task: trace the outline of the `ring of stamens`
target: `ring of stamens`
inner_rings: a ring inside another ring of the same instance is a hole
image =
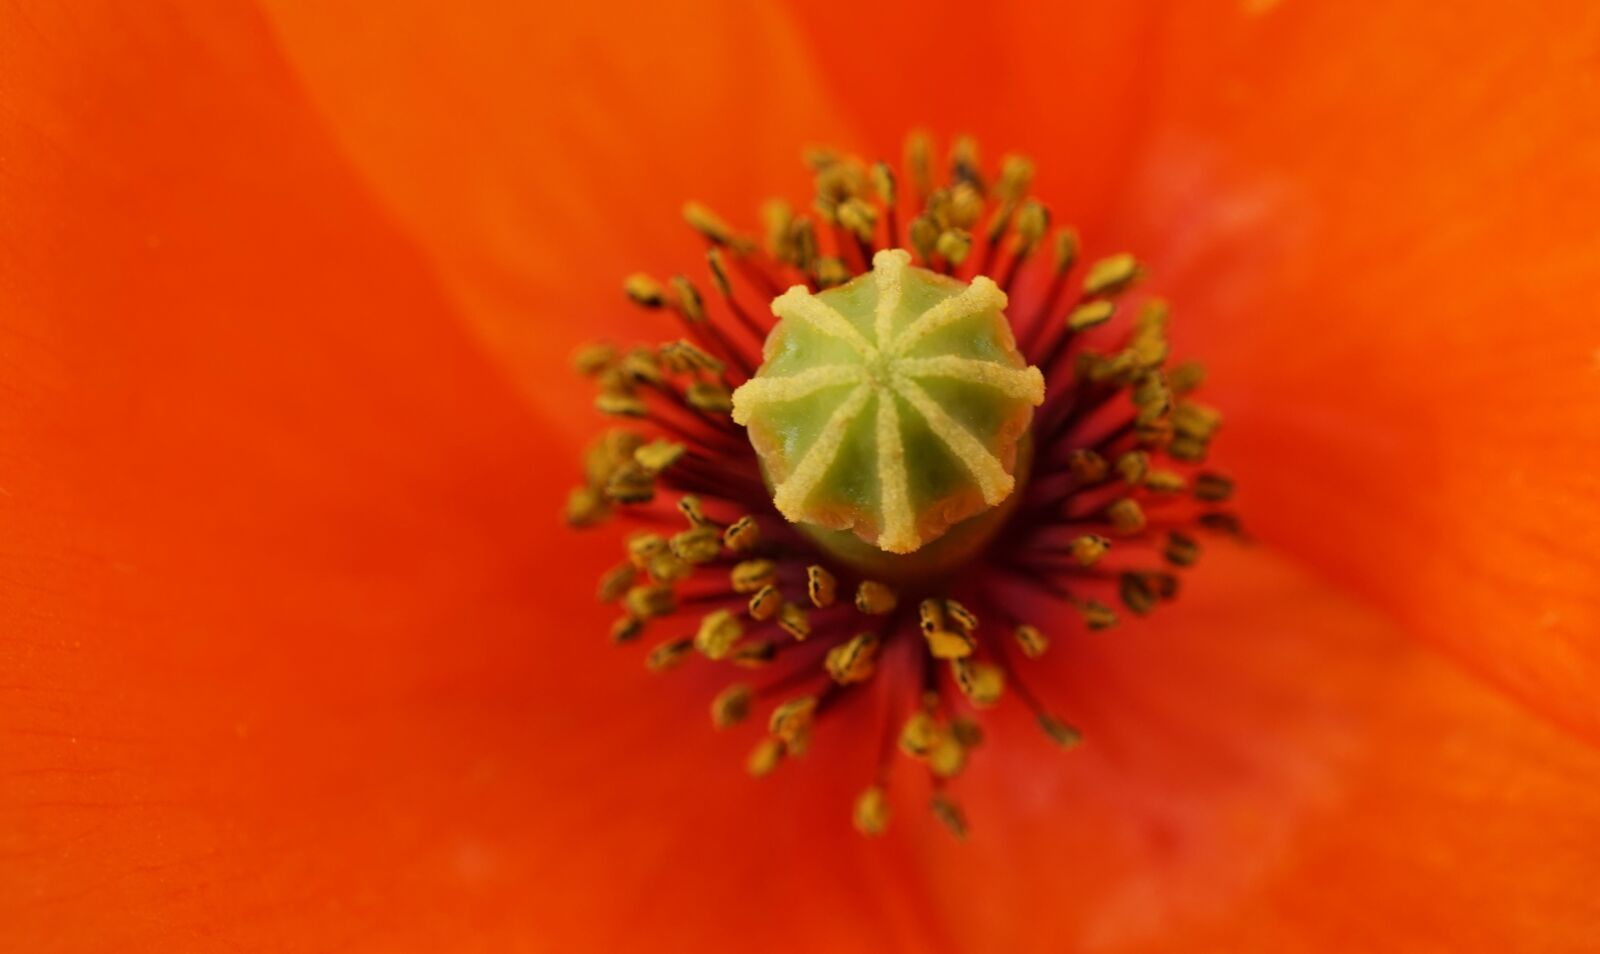
[[[1048,209],[1027,196],[1032,164],[1010,157],[988,182],[970,140],[953,146],[947,182],[936,182],[927,139],[912,137],[901,182],[890,167],[819,152],[810,158],[818,180],[814,219],[777,202],[764,208],[765,243],[744,235],[701,205],[687,206],[684,217],[705,240],[715,301],[707,301],[688,279],[629,278],[624,290],[636,305],[676,316],[685,337],[652,349],[593,345],[577,354],[578,369],[598,383],[597,408],[641,428],[607,430],[589,450],[566,513],[573,526],[595,526],[620,515],[637,528],[625,541],[625,560],[602,575],[598,596],[622,611],[610,631],[619,644],[658,634],[645,662],[653,671],[727,665],[743,673],[711,702],[712,724],[726,731],[753,719],[767,729],[745,764],[758,777],[807,752],[813,724],[836,710],[844,696],[878,686],[892,715],[880,725],[882,760],[851,811],[857,829],[875,835],[888,825],[895,752],[923,765],[930,781],[929,811],[956,836],[969,824],[950,787],[984,740],[974,712],[1011,699],[1028,708],[1048,741],[1070,749],[1082,736],[1024,677],[1023,664],[1058,651],[1056,645],[1118,624],[1122,610],[1141,616],[1177,596],[1178,575],[1201,557],[1200,532],[1241,536],[1230,479],[1203,466],[1221,415],[1193,399],[1205,376],[1196,363],[1169,366],[1165,305],[1147,300],[1129,316],[1120,299],[1143,275],[1132,256],[1116,254],[1079,267],[1076,234],[1050,225]],[[902,435],[913,414],[963,463],[984,496],[1015,507],[1000,534],[956,578],[931,588],[914,580],[893,584],[836,564],[786,518],[837,458],[850,423],[869,424],[882,449],[875,462],[886,539],[903,542],[916,517]],[[991,453],[962,445],[971,435],[927,390],[938,379],[950,379],[1025,401],[1049,394],[1032,419],[1033,477],[1020,489]],[[773,404],[830,392],[840,398],[799,462],[770,492],[739,423]],[[1008,368],[958,355],[918,355],[915,346],[973,307],[999,307],[1026,297],[1016,336],[1032,367]],[[849,357],[778,377],[758,375],[754,350],[773,331],[755,301],[840,343]],[[894,315],[911,255],[936,273],[971,275],[969,286],[895,330]],[[866,332],[817,296],[869,268],[879,297]],[[1047,600],[1076,612],[1077,626],[1021,618]]]

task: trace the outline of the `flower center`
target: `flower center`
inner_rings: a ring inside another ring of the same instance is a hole
[[[892,720],[877,729],[896,741],[854,807],[855,826],[872,835],[887,824],[895,750],[925,767],[934,815],[959,836],[967,822],[949,787],[983,739],[975,714],[1008,698],[1029,709],[1049,740],[1070,748],[1080,736],[1021,672],[1057,639],[1087,638],[1119,621],[1113,603],[1139,616],[1177,595],[1179,571],[1199,557],[1198,530],[1238,534],[1238,519],[1225,509],[1232,482],[1202,466],[1221,417],[1191,397],[1204,378],[1197,364],[1169,365],[1165,304],[1130,293],[1143,272],[1131,255],[1116,254],[1079,267],[1075,233],[1050,227],[1047,208],[1028,197],[1032,164],[1010,157],[987,183],[971,141],[952,148],[947,181],[936,183],[927,139],[913,136],[904,163],[905,190],[889,165],[814,153],[815,219],[776,201],[763,208],[764,242],[742,234],[699,204],[685,207],[686,220],[705,240],[715,308],[686,277],[627,279],[624,291],[640,307],[675,314],[684,336],[656,347],[590,346],[577,355],[578,370],[597,381],[597,409],[635,425],[605,431],[585,455],[583,482],[567,501],[573,526],[595,526],[618,514],[637,527],[624,541],[626,560],[602,575],[599,596],[622,607],[611,636],[621,644],[657,632],[646,662],[654,670],[732,666],[753,675],[728,684],[711,702],[713,724],[728,730],[764,708],[766,732],[748,758],[751,773],[764,776],[808,749],[811,727],[851,693],[880,692]]]

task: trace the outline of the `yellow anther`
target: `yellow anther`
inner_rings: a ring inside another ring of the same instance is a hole
[[[798,641],[803,641],[812,633],[808,613],[797,604],[790,602],[785,602],[780,606],[777,616],[778,626]]]
[[[1148,578],[1144,574],[1133,572],[1125,572],[1119,576],[1119,596],[1124,605],[1135,614],[1144,615],[1150,612],[1155,606],[1157,598]]]
[[[644,584],[631,587],[623,597],[623,608],[631,615],[639,619],[650,619],[669,615],[676,610],[676,598],[671,586],[664,584]]]
[[[975,648],[974,640],[971,636],[962,632],[943,629],[923,633],[930,653],[936,659],[958,660],[971,655]]]
[[[1219,410],[1188,400],[1177,403],[1172,412],[1172,424],[1178,434],[1202,441],[1209,440],[1221,423],[1222,417]]]
[[[964,262],[971,250],[972,244],[972,235],[963,229],[952,228],[945,230],[939,234],[936,244],[936,251],[952,264],[958,266]]]
[[[1101,631],[1116,625],[1118,618],[1114,610],[1098,600],[1088,600],[1079,607],[1087,625],[1091,631]]]
[[[635,461],[628,461],[614,471],[605,484],[604,495],[607,500],[617,503],[630,504],[644,503],[653,499],[655,492],[655,475]]]
[[[754,696],[751,688],[744,684],[735,684],[726,688],[715,697],[710,705],[713,725],[718,729],[725,729],[741,723],[749,716]]]
[[[686,493],[678,499],[678,511],[690,523],[691,527],[714,527],[715,523],[706,514],[706,504],[702,504],[700,499],[692,493]]]
[[[747,552],[755,547],[759,541],[759,529],[753,517],[747,515],[739,518],[729,525],[723,535],[723,544],[731,551],[737,553]]]
[[[1174,459],[1186,462],[1197,463],[1204,461],[1208,451],[1208,442],[1202,439],[1180,434],[1172,438],[1166,447],[1167,454]]]
[[[731,413],[732,407],[731,391],[724,385],[707,381],[698,381],[689,385],[685,390],[685,399],[690,406],[700,410],[721,414]]]
[[[727,247],[738,253],[742,254],[752,250],[752,243],[747,239],[736,234],[733,228],[703,204],[689,201],[683,208],[684,219],[692,228],[713,244]]]
[[[1152,299],[1142,305],[1134,323],[1134,333],[1130,342],[1130,349],[1135,360],[1143,367],[1152,368],[1162,364],[1168,355],[1169,347],[1166,336],[1166,328],[1170,314],[1169,306],[1162,299]]]
[[[816,187],[814,206],[823,219],[843,223],[842,210],[852,200],[858,201],[868,193],[869,185],[867,173],[859,160],[854,158],[842,159],[836,156],[829,156],[817,166]]]
[[[1203,384],[1205,379],[1205,370],[1203,365],[1196,361],[1187,361],[1171,369],[1168,373],[1169,386],[1176,395],[1183,395],[1195,390]]]
[[[686,450],[683,444],[665,440],[658,440],[638,448],[634,453],[634,460],[650,474],[657,474],[665,470],[681,459]]]
[[[851,198],[840,204],[836,213],[840,225],[864,242],[872,242],[877,221],[877,214],[875,208],[859,198]]]
[[[926,758],[929,771],[936,777],[951,778],[959,774],[966,764],[967,750],[951,733],[942,732],[935,741]]]
[[[572,356],[572,363],[575,370],[583,376],[592,377],[614,364],[619,354],[616,346],[605,343],[592,343],[579,348]]]
[[[944,603],[944,611],[947,619],[958,627],[963,632],[970,634],[978,628],[979,624],[978,618],[962,604],[954,600],[946,599]]]
[[[688,322],[695,323],[704,321],[706,317],[702,296],[690,280],[683,276],[674,276],[669,281],[673,291],[672,305]]]
[[[825,658],[825,669],[835,682],[844,685],[865,681],[873,674],[880,640],[877,634],[868,632],[856,635],[849,640],[830,649]]]
[[[746,759],[745,769],[753,777],[765,777],[774,772],[784,757],[785,752],[783,743],[777,739],[767,738],[757,744]]]
[[[1000,175],[995,186],[995,194],[1004,202],[1013,204],[1021,200],[1026,193],[1032,182],[1035,170],[1034,162],[1025,156],[1009,155],[1003,158]]]
[[[857,610],[868,615],[884,615],[892,611],[897,605],[898,599],[894,590],[884,584],[870,580],[859,583],[854,601]]]
[[[787,700],[779,704],[771,714],[768,727],[771,734],[787,743],[791,743],[805,736],[811,726],[817,705],[815,696],[806,695]]]
[[[916,194],[925,197],[932,189],[933,184],[932,161],[932,144],[929,136],[922,132],[914,132],[906,138],[904,153],[905,166]]]
[[[1113,316],[1115,309],[1114,303],[1106,300],[1095,300],[1075,307],[1066,317],[1066,326],[1073,332],[1080,332],[1104,323]]]
[[[643,347],[636,347],[628,350],[617,365],[617,369],[627,381],[634,384],[641,383],[659,383],[663,380],[658,356],[654,351]]]
[[[666,289],[653,278],[645,274],[639,273],[627,277],[624,281],[624,291],[628,298],[640,306],[653,309],[663,307],[667,300]]]
[[[575,487],[569,494],[564,512],[564,518],[570,526],[577,528],[594,526],[604,521],[611,514],[608,502],[602,493],[590,487]]]
[[[1116,532],[1125,536],[1139,533],[1146,525],[1146,519],[1142,509],[1137,502],[1131,498],[1121,498],[1106,508],[1105,515]]]
[[[1015,227],[1018,239],[1018,250],[1020,254],[1029,254],[1036,248],[1048,230],[1049,224],[1049,213],[1047,207],[1035,200],[1030,200],[1024,203],[1017,214]]]
[[[1048,648],[1048,640],[1038,628],[1028,624],[1019,624],[1013,631],[1014,638],[1023,654],[1030,659],[1040,658]]]
[[[825,568],[819,565],[809,565],[807,569],[807,586],[809,599],[816,608],[825,608],[831,606],[836,600],[837,582],[834,576]]]
[[[899,736],[898,743],[902,752],[914,758],[925,758],[933,748],[940,736],[940,729],[932,714],[925,709],[919,709],[910,716],[903,726]]]
[[[1130,397],[1136,409],[1136,425],[1145,426],[1155,423],[1165,416],[1171,407],[1171,395],[1164,378],[1159,372],[1152,371],[1136,377]]]
[[[783,602],[782,595],[775,585],[768,584],[764,586],[751,597],[748,606],[748,612],[752,619],[763,621],[770,619],[777,614]]]
[[[714,527],[698,526],[674,535],[669,542],[672,553],[689,564],[700,565],[714,560],[720,552],[720,535]]]
[[[725,369],[723,362],[688,341],[680,340],[664,344],[657,350],[663,368],[678,374],[700,372],[716,375],[722,374]]]
[[[1171,531],[1169,535],[1163,553],[1166,560],[1176,566],[1187,567],[1194,565],[1200,557],[1200,546],[1197,540],[1191,536],[1178,531]]]
[[[1099,260],[1090,265],[1084,279],[1083,286],[1084,293],[1088,295],[1114,294],[1124,289],[1139,276],[1139,267],[1135,258],[1129,253],[1120,253]]]
[[[966,839],[968,831],[965,815],[960,806],[946,795],[941,793],[934,795],[930,803],[930,808],[935,816],[953,836],[959,839]]]
[[[1213,503],[1225,502],[1232,497],[1234,486],[1230,479],[1220,475],[1211,473],[1202,473],[1196,476],[1194,488],[1194,496],[1201,501]]]
[[[1078,729],[1063,721],[1049,714],[1042,713],[1037,716],[1037,723],[1050,739],[1062,748],[1072,748],[1082,741],[1082,734]]]
[[[621,599],[637,577],[637,569],[630,561],[611,568],[601,576],[597,588],[597,599],[603,603],[611,603]]]
[[[594,407],[603,414],[614,416],[639,418],[646,415],[648,411],[646,403],[636,395],[631,393],[608,391],[596,395]]]
[[[639,435],[631,431],[614,428],[606,431],[587,448],[584,457],[584,470],[587,482],[592,486],[602,486],[616,469],[633,458],[634,452],[645,442]]]
[[[1144,451],[1130,451],[1118,458],[1115,467],[1120,477],[1130,486],[1140,486],[1149,470],[1150,462],[1150,455]]]
[[[776,581],[776,565],[769,559],[754,559],[740,562],[734,566],[730,572],[730,581],[735,593],[752,593]]]
[[[718,609],[703,617],[694,639],[695,646],[702,654],[711,659],[718,660],[725,658],[743,634],[742,625],[733,613],[724,609]]]
[[[858,832],[868,836],[877,836],[883,834],[887,829],[890,813],[886,792],[881,787],[874,785],[861,793],[855,801],[852,816],[854,826]]]
[[[610,639],[615,645],[633,641],[643,634],[645,625],[643,621],[632,616],[625,615],[613,621],[610,631]]]
[[[975,706],[988,707],[998,702],[1004,692],[1005,680],[1003,671],[995,664],[963,658],[952,660],[952,670],[958,685],[962,691]]]
[[[1094,383],[1125,382],[1138,368],[1128,352],[1120,352],[1110,357],[1086,352],[1079,355],[1078,366],[1081,374]]]
[[[659,583],[675,583],[685,579],[692,574],[692,566],[674,553],[669,552],[659,554],[651,558],[646,570],[651,579]]]
[[[1054,269],[1058,274],[1067,272],[1076,262],[1079,248],[1079,241],[1076,232],[1070,229],[1063,229],[1057,232],[1054,251]]]
[[[693,640],[687,637],[680,637],[659,644],[652,649],[646,658],[646,667],[653,672],[665,672],[681,664],[693,647]]]
[[[967,629],[947,615],[948,602],[936,599],[926,599],[919,606],[920,625],[931,656],[940,659],[958,659],[970,655],[975,647],[975,642]]]
[[[1180,493],[1187,489],[1188,484],[1184,476],[1174,471],[1163,469],[1153,469],[1145,477],[1144,486],[1151,491],[1163,493]]]
[[[953,600],[927,599],[917,604],[917,614],[922,626],[922,636],[928,644],[928,652],[935,659],[959,659],[973,654],[974,643],[970,627],[962,626],[969,621],[976,627],[976,619],[967,619],[970,614],[958,603]],[[952,606],[960,610],[960,618],[955,618],[949,613]]]
[[[1107,538],[1097,534],[1085,534],[1073,539],[1069,545],[1072,557],[1080,566],[1088,567],[1096,564],[1112,546],[1111,541]]]
[[[879,161],[871,167],[871,180],[874,191],[887,208],[892,209],[896,206],[897,200],[896,180],[891,166],[887,162]]]
[[[633,564],[641,569],[646,568],[653,557],[668,550],[668,543],[661,535],[651,532],[640,532],[629,535],[625,542],[625,547],[628,558]]]

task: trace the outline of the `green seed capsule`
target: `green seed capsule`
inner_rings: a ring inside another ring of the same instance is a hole
[[[798,285],[775,299],[771,308],[780,320],[765,343],[763,367],[733,394],[733,419],[747,427],[780,512],[794,523],[850,533],[883,552],[907,555],[938,539],[955,525],[1004,502],[1015,488],[1020,446],[1044,393],[1044,378],[1019,353],[1003,311],[1007,297],[990,279],[980,276],[970,284],[910,265],[910,253],[893,249],[876,254],[872,272],[815,295]]]

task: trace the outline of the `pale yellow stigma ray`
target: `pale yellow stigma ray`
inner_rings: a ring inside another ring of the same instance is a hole
[[[876,356],[877,351],[846,317],[813,295],[804,286],[795,286],[773,300],[771,308],[773,313],[780,318],[793,319],[810,325],[821,333],[848,342],[866,361]]]
[[[836,459],[849,426],[859,414],[872,393],[872,389],[864,384],[856,387],[844,401],[839,404],[789,477],[774,488],[773,500],[777,509],[791,522],[802,522],[805,518],[803,507],[805,501],[816,488]]]
[[[914,515],[910,495],[910,484],[905,462],[905,452],[894,392],[882,389],[878,394],[876,430],[880,499],[884,522],[878,542],[879,548],[889,552],[906,553],[917,549],[921,542],[916,532]]]
[[[977,276],[969,287],[929,309],[896,336],[888,349],[893,353],[902,355],[933,333],[958,321],[990,309],[1003,310],[1007,303],[1007,297],[992,280],[984,276]]]
[[[898,249],[879,251],[873,258],[873,272],[878,294],[875,312],[875,338],[878,349],[887,349],[891,340],[893,318],[901,303],[903,292],[903,277],[911,258],[908,252]]]
[[[894,389],[920,413],[929,427],[962,463],[977,483],[986,503],[993,506],[1004,500],[1014,488],[1014,478],[1006,472],[1000,460],[963,426],[955,420],[917,384],[903,374],[895,374]]]
[[[802,399],[830,387],[863,382],[867,372],[859,365],[829,365],[811,368],[786,377],[759,377],[748,380],[732,393],[732,418],[740,426],[748,425],[751,413],[764,406]]]
[[[957,355],[942,355],[928,358],[902,358],[895,365],[896,369],[911,378],[945,378],[990,387],[1000,391],[1008,397],[1025,400],[1035,406],[1042,404],[1045,388],[1042,374],[1037,367],[1011,368],[997,363],[962,357]]]

